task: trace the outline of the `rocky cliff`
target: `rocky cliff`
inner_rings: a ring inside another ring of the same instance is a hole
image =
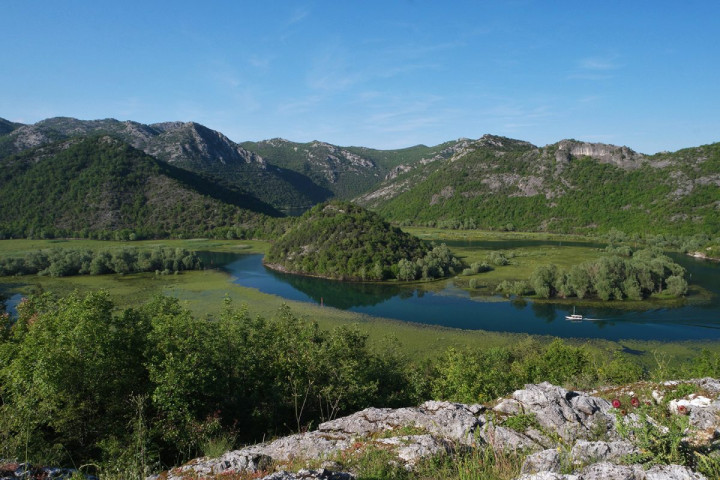
[[[264,480],[308,478],[349,479],[358,477],[357,460],[371,450],[386,452],[389,462],[408,472],[409,478],[431,459],[460,457],[479,450],[505,455],[511,453],[518,459],[516,480],[699,480],[709,478],[698,470],[717,473],[720,462],[712,459],[717,452],[720,433],[720,380],[707,378],[687,382],[645,383],[592,393],[567,390],[547,383],[531,385],[489,405],[469,405],[446,402],[430,401],[413,408],[388,409],[372,408],[320,424],[317,430],[293,435],[226,453],[218,458],[199,458],[154,478],[177,480],[188,478],[219,478],[243,472]]]

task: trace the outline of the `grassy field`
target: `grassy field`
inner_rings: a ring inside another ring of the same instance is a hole
[[[141,304],[156,294],[171,295],[181,299],[196,315],[212,317],[219,311],[226,295],[236,304],[247,304],[252,315],[271,316],[284,304],[288,304],[297,315],[316,321],[323,329],[352,324],[366,332],[374,344],[381,345],[391,338],[398,339],[399,348],[413,359],[433,358],[450,346],[462,348],[482,348],[513,345],[529,339],[546,342],[552,338],[526,335],[472,330],[468,331],[416,324],[374,317],[307,303],[290,301],[231,283],[227,274],[219,270],[188,271],[178,275],[134,274],[54,278],[33,276],[0,278],[0,292],[28,294],[39,291],[50,291],[62,296],[74,290],[83,291],[108,289],[120,309]],[[107,242],[83,240],[56,241],[52,240],[5,240],[0,243],[0,256],[17,256],[34,249],[53,248],[117,248],[129,246],[148,248],[158,245],[184,248],[203,251],[264,253],[269,246],[265,241],[179,240],[132,242]],[[504,250],[513,254],[511,264],[477,276],[489,284],[508,279],[526,279],[538,264],[554,263],[563,266],[580,262],[598,255],[597,249],[583,246],[540,246]],[[637,361],[654,368],[657,363],[683,361],[693,356],[702,348],[720,352],[718,342],[679,342],[613,341],[576,339],[569,342],[587,346],[599,356],[617,350],[637,352]],[[463,240],[581,240],[577,237],[527,234],[474,232],[450,232],[427,229],[412,229],[413,234],[437,240]],[[482,261],[490,250],[459,247],[452,249],[467,262]]]

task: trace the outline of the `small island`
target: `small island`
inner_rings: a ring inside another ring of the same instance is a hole
[[[267,267],[284,272],[347,281],[377,281],[396,280],[400,281],[429,280],[455,274],[460,271],[463,265],[444,244],[433,246],[388,224],[378,215],[363,208],[346,202],[333,201],[318,205],[307,212],[278,240],[274,243],[264,260]]]

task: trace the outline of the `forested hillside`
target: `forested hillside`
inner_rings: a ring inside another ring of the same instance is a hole
[[[347,280],[383,280],[390,279],[409,280],[439,278],[460,270],[461,264],[444,245],[432,248],[417,238],[387,224],[376,214],[355,205],[338,201],[319,205],[304,214],[296,224],[277,241],[273,245],[265,259],[266,263],[273,268],[289,272]]]
[[[20,124],[14,123],[7,120],[3,118],[0,118],[0,136],[5,135],[20,127],[22,125]]]
[[[244,148],[259,154],[270,163],[291,170],[308,177],[316,184],[328,190],[338,199],[350,199],[372,189],[388,176],[393,177],[407,165],[412,165],[421,162],[430,162],[440,158],[449,158],[464,144],[466,140],[450,141],[434,147],[422,145],[396,150],[379,150],[363,147],[341,147],[323,142],[297,143],[281,139],[273,139],[259,142],[245,142],[241,144]]]
[[[541,148],[528,143],[499,137],[485,136],[449,159],[407,166],[404,173],[387,180],[377,189],[358,198],[358,203],[374,208],[385,217],[396,222],[447,227],[588,233],[607,231],[614,228],[628,232],[643,232],[687,234],[700,232],[717,233],[720,228],[720,143],[669,153],[645,156],[623,147],[567,141]]]
[[[376,211],[394,223],[459,228],[561,232],[588,234],[604,233],[614,229],[628,233],[688,235],[699,233],[713,235],[720,231],[720,143],[645,156],[626,147],[566,140],[542,148],[523,141],[488,135],[477,140],[461,139],[430,147],[422,145],[396,150],[378,150],[362,147],[342,147],[323,142],[296,143],[281,139],[237,144],[220,133],[193,122],[167,122],[148,125],[111,119],[87,121],[59,116],[26,126],[0,119],[0,160],[61,141],[106,134],[139,149],[164,164],[202,175],[209,191],[243,193],[286,213],[302,211],[331,198],[349,200]],[[34,225],[43,226],[40,216]]]
[[[136,122],[111,119],[87,121],[64,117],[45,119],[37,124],[20,126],[0,138],[0,158],[19,153],[27,149],[73,138],[83,138],[93,135],[106,134],[119,139],[141,150],[157,159],[193,172],[213,176],[213,182],[242,191],[278,208],[308,207],[329,198],[331,193],[315,184],[306,177],[293,171],[267,164],[262,157],[239,146],[220,133],[193,122],[169,122],[146,125]]]
[[[121,141],[104,135],[54,144],[29,150],[0,160],[0,209],[3,213],[0,223],[0,234],[5,238],[16,237],[91,236],[99,238],[122,236],[133,238],[205,234],[215,229],[224,227],[261,228],[270,216],[280,215],[273,208],[248,195],[218,185],[192,173],[158,161]]]

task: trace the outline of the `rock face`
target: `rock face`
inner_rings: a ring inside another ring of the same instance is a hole
[[[590,157],[595,159],[602,163],[606,163],[613,164],[628,171],[640,167],[645,157],[624,146],[620,147],[619,146],[597,143],[578,142],[570,140],[562,140],[556,144],[557,148],[555,155],[556,162],[562,163],[569,162],[572,158],[585,157]]]
[[[169,480],[200,477],[206,478],[243,472],[268,480],[313,479],[343,480],[355,478],[339,458],[355,455],[368,448],[378,448],[392,453],[395,463],[411,471],[425,458],[454,455],[480,448],[490,448],[498,452],[518,451],[525,457],[518,480],[700,480],[708,478],[684,465],[655,463],[633,464],[632,459],[648,458],[648,447],[632,433],[639,424],[656,425],[659,433],[664,429],[647,412],[668,412],[661,416],[688,415],[689,428],[685,432],[684,445],[700,445],[711,451],[719,447],[713,442],[720,437],[720,383],[712,378],[688,382],[703,395],[694,393],[666,402],[662,398],[681,384],[675,382],[655,386],[646,397],[654,400],[640,402],[634,391],[606,392],[607,396],[622,395],[629,408],[637,408],[629,413],[624,410],[619,399],[608,400],[587,393],[571,391],[546,383],[530,385],[489,406],[430,401],[418,407],[397,409],[369,408],[351,415],[320,424],[316,431],[301,433],[226,453],[218,458],[200,458],[163,474]],[[287,472],[290,461],[293,465],[304,464],[310,468],[291,473]]]

